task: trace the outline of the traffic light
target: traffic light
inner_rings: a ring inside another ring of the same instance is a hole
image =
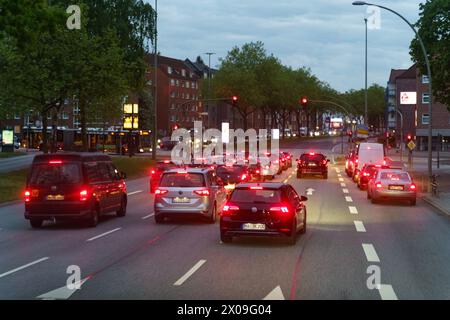
[[[300,102],[300,104],[304,107],[306,107],[308,104],[308,98],[306,96],[302,96],[304,97],[301,97]]]
[[[176,124],[173,126],[173,130],[178,130],[179,127],[178,124]]]
[[[232,96],[231,100],[232,102],[232,106],[234,107],[236,106],[238,101],[238,97],[236,96]]]
[[[409,134],[407,136],[407,142],[410,143],[408,142],[412,141],[412,136],[413,135]]]

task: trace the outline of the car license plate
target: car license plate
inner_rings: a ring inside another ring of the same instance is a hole
[[[400,186],[390,185],[389,188],[389,190],[393,190],[402,191],[404,190],[404,186]]]
[[[177,197],[173,199],[173,202],[176,203],[189,203],[190,201],[190,199],[186,197],[180,198],[181,197]]]
[[[245,223],[247,224],[243,224],[242,229],[245,230],[264,230],[266,229],[266,225],[264,224],[259,224]]]
[[[312,167],[317,165],[314,163],[309,163],[308,165]]]
[[[46,198],[47,200],[52,201],[60,201],[64,200],[64,195],[48,195]]]
[[[224,187],[226,190],[234,190],[235,188],[235,184],[229,184]]]

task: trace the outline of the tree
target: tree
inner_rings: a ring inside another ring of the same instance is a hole
[[[431,67],[433,90],[433,95],[437,101],[447,105],[450,111],[450,23],[450,2],[447,0],[427,0],[426,2],[419,5],[420,10],[419,19],[415,25],[428,53]],[[420,70],[422,74],[427,74],[425,60],[419,43],[416,36],[412,41],[410,47],[410,51],[413,61],[417,62]]]

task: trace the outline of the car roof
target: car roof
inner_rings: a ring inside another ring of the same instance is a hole
[[[243,183],[239,184],[234,188],[237,189],[247,189],[247,188],[259,186],[264,188],[265,189],[279,189],[283,187],[284,186],[288,185],[288,184],[280,182],[265,182],[261,183]]]
[[[206,173],[209,171],[213,171],[212,169],[208,167],[202,168],[191,167],[187,167],[185,168],[181,167],[179,168],[175,168],[166,170],[164,173],[177,173],[181,171],[183,172],[192,173]]]
[[[393,172],[404,173],[408,173],[407,171],[402,169],[396,168],[382,168],[378,170],[381,172]]]
[[[80,153],[64,153],[44,154],[36,155],[33,160],[33,163],[44,163],[55,159],[63,161],[80,161],[84,162],[99,161],[112,161],[111,157],[107,155],[99,153],[94,153],[82,152]]]

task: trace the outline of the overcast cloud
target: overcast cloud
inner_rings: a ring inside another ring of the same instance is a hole
[[[200,54],[207,62],[206,52],[216,52],[212,59],[212,66],[218,67],[220,57],[225,57],[230,48],[252,41],[263,41],[268,52],[278,57],[284,64],[297,68],[303,66],[311,68],[313,73],[339,91],[343,91],[353,88],[358,89],[364,87],[364,17],[366,17],[366,6],[351,6],[352,0],[279,0],[275,1],[251,0],[158,0],[159,19],[158,23],[159,35],[158,47],[162,55],[183,59],[187,58],[194,59]],[[381,30],[369,30],[368,61],[368,69],[369,85],[375,82],[385,87],[391,68],[405,68],[410,67],[409,44],[413,36],[412,30],[396,16],[386,11],[381,11]],[[380,0],[375,3],[387,6],[403,14],[409,21],[414,22],[418,19],[420,0]],[[155,4],[153,0],[148,3]]]

